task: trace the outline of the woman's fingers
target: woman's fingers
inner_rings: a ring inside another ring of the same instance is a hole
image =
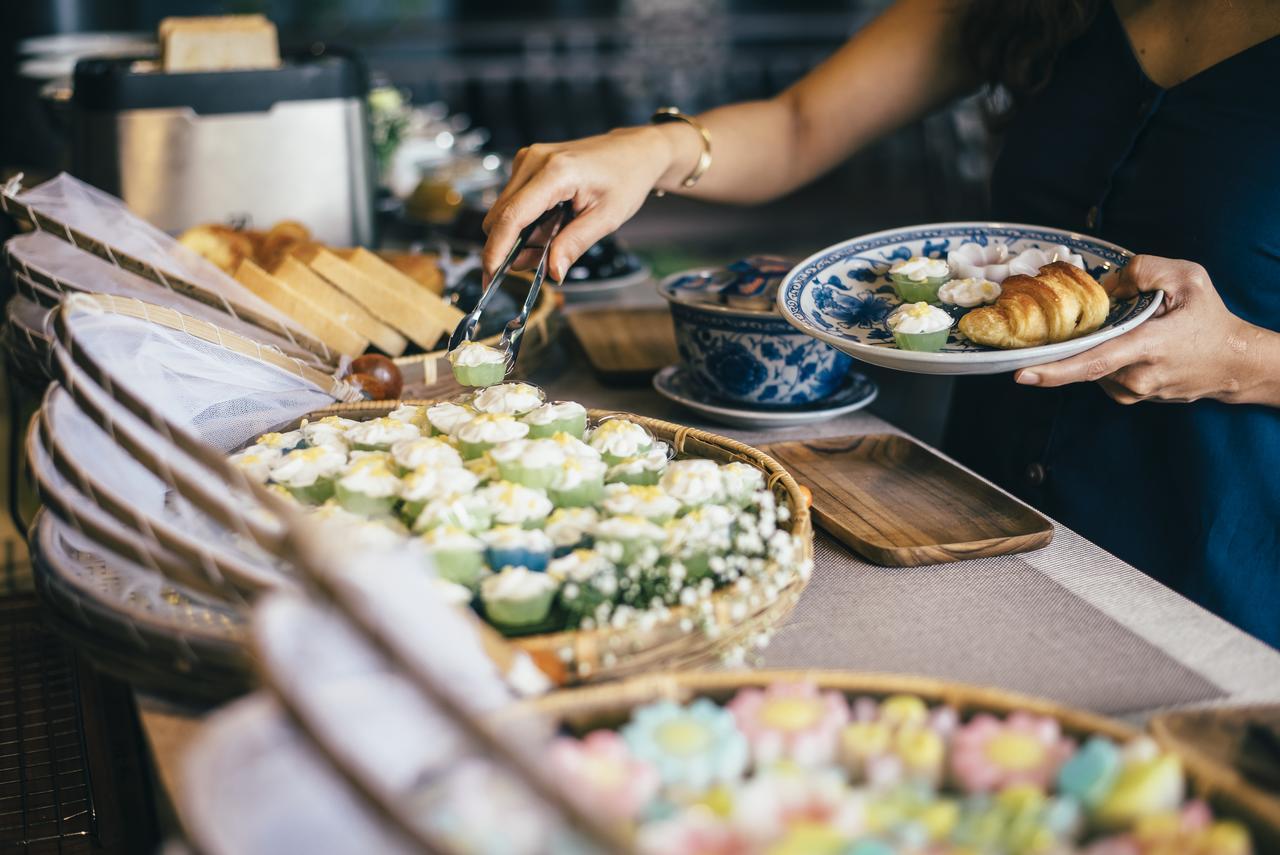
[[[550,276],[557,282],[562,282],[569,269],[585,251],[602,238],[616,230],[622,221],[601,207],[592,207],[578,215],[563,228],[552,242],[548,267]]]
[[[488,239],[485,245],[482,258],[486,282],[500,265],[523,229],[556,204],[572,198],[573,188],[544,170],[513,195],[500,209],[495,205]]]
[[[1147,357],[1148,338],[1143,327],[1072,357],[1052,363],[1018,370],[1013,377],[1018,384],[1046,387],[1054,387],[1072,383],[1097,381]]]
[[[1174,309],[1184,304],[1190,295],[1200,289],[1212,287],[1207,273],[1203,267],[1193,262],[1146,255],[1133,257],[1126,266],[1119,271],[1114,280],[1114,287],[1109,290],[1112,296],[1118,298],[1128,298],[1144,292],[1165,291],[1165,301],[1162,312]]]

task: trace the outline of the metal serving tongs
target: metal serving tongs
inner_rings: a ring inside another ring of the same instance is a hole
[[[538,265],[521,311],[505,325],[497,348],[503,352],[507,371],[511,371],[515,364],[527,319],[536,302],[546,275],[550,246],[554,238],[572,216],[571,202],[562,202],[547,211],[522,231],[485,289],[474,309],[459,322],[449,340],[449,351],[455,350],[464,343],[472,340],[483,312],[492,296],[498,289],[513,263],[540,227],[548,226]]]

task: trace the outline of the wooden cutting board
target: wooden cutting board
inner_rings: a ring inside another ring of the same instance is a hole
[[[607,377],[644,378],[679,360],[671,316],[667,307],[638,309],[602,309],[579,311],[567,315],[568,323],[596,372]]]
[[[891,566],[916,566],[1029,551],[1049,544],[1053,525],[1044,516],[949,462],[913,440],[889,433],[839,438],[778,443],[763,449],[788,469],[799,482],[812,490],[814,518],[819,525],[873,563]]]

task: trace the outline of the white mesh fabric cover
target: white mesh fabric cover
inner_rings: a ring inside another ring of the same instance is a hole
[[[89,300],[70,298],[64,310],[73,349],[84,349],[113,382],[141,398],[171,424],[188,430],[204,441],[227,453],[253,440],[257,435],[336,402],[332,396],[314,383],[278,367],[204,341],[186,333],[141,320],[104,312]]]
[[[299,350],[285,339],[197,300],[192,299],[104,260],[46,232],[37,231],[12,238],[5,243],[6,252],[15,260],[45,273],[78,290],[133,298],[171,308],[188,315],[202,319],[265,344],[274,345],[287,352]]]
[[[46,400],[44,417],[50,428],[53,440],[62,455],[66,457],[95,485],[146,518],[149,524],[167,526],[207,549],[217,551],[258,570],[264,578],[279,577],[280,573],[266,554],[253,543],[226,530],[175,492],[159,478],[125,451],[84,412],[63,388],[54,388]],[[155,435],[158,447],[163,447],[163,441]],[[173,449],[173,457],[177,462],[180,453]]]
[[[123,201],[62,172],[54,178],[20,194],[19,200],[41,213],[89,236],[115,250],[119,250],[148,263],[166,273],[175,274],[228,300],[272,318],[296,329],[288,317],[255,295],[217,267],[167,234],[131,212]]]

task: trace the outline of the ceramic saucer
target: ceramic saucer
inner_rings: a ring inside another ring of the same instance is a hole
[[[859,410],[873,402],[879,393],[876,384],[864,375],[851,371],[838,390],[830,396],[816,403],[797,407],[775,409],[708,399],[707,395],[693,383],[683,366],[673,365],[660,370],[653,379],[653,386],[659,394],[711,420],[734,427],[753,429],[780,428],[824,421]]]

